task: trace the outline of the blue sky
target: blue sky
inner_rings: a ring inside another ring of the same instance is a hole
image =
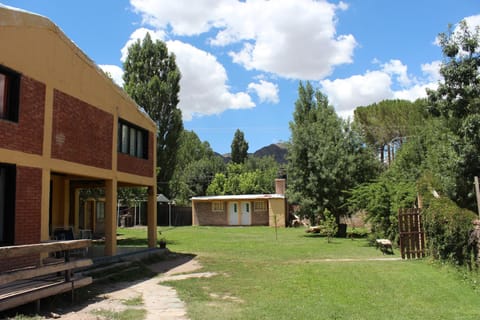
[[[214,150],[220,153],[228,153],[236,129],[243,130],[251,153],[268,144],[290,140],[289,123],[292,119],[299,81],[309,81],[329,97],[330,102],[342,117],[352,116],[355,107],[389,99],[399,98],[414,100],[425,95],[425,87],[434,88],[440,79],[438,68],[442,60],[441,49],[434,43],[438,33],[447,31],[448,24],[456,24],[464,18],[471,25],[480,25],[480,2],[476,0],[348,0],[342,1],[284,0],[70,0],[0,0],[2,4],[19,8],[46,16],[60,27],[91,59],[121,82],[122,64],[128,44],[150,32],[152,37],[166,42],[170,52],[176,53],[178,65],[182,73],[180,103],[186,129],[195,131],[202,141],[208,141]]]

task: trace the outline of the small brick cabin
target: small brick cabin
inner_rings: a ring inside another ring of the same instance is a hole
[[[275,179],[276,194],[242,195],[230,195],[214,196],[192,197],[192,224],[203,226],[269,226],[286,227],[287,207],[285,192],[285,179]]]
[[[105,235],[105,255],[116,255],[117,187],[136,186],[147,187],[149,191],[148,212],[149,246],[154,247],[156,242],[156,128],[155,124],[124,91],[120,88],[65,35],[57,26],[45,17],[0,5],[0,246],[31,244],[51,239],[53,230],[58,227],[72,227],[78,235],[82,229],[91,229],[92,218],[103,223]],[[79,216],[79,189],[93,187],[105,188],[105,206],[101,216],[91,217]],[[0,262],[0,271],[33,263],[38,260],[38,256]]]

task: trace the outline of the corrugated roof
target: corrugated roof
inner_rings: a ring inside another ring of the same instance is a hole
[[[232,200],[250,200],[271,199],[284,199],[286,195],[276,194],[256,194],[254,195],[226,195],[212,196],[192,197],[191,200],[204,201],[211,201]]]

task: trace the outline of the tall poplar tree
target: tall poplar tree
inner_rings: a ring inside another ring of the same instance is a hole
[[[300,215],[309,219],[313,224],[324,218],[324,213],[328,211],[338,217],[346,211],[344,204],[348,195],[345,191],[350,189],[357,184],[368,180],[373,176],[376,167],[373,154],[363,146],[358,136],[350,128],[349,124],[337,116],[333,107],[329,105],[327,97],[317,90],[314,90],[308,81],[305,86],[300,82],[299,89],[299,97],[295,103],[294,120],[290,122],[291,136],[287,157],[288,161],[288,174],[287,191],[290,199],[300,205]]]
[[[153,42],[148,32],[142,41],[138,40],[128,48],[128,55],[124,64],[124,89],[145,111],[157,125],[157,166],[158,170],[157,179],[157,188],[159,193],[163,193],[169,196],[169,182],[173,174],[176,162],[178,143],[183,127],[181,110],[177,106],[179,102],[178,94],[180,89],[179,83],[181,75],[176,63],[174,54],[168,52],[166,44],[158,40]]]
[[[231,146],[231,153],[232,161],[235,163],[244,163],[248,156],[248,146],[249,148],[248,142],[244,139],[244,134],[241,130],[237,129],[234,135],[234,137]]]

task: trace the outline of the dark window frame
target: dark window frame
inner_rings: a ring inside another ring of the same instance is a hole
[[[4,86],[0,85],[0,91],[3,91],[3,94],[0,92],[0,96],[3,96],[2,101],[0,101],[0,120],[5,120],[14,122],[18,122],[19,114],[20,87],[20,81],[21,75],[18,73],[10,69],[0,65],[0,75],[4,77],[4,81],[3,85]]]
[[[0,246],[10,245],[14,244],[15,216],[16,185],[16,165],[6,164],[0,163],[0,170],[4,180],[4,186],[3,190],[0,190],[3,194],[1,195],[3,198],[3,208],[0,208],[3,212],[3,222],[0,226],[3,232],[3,237],[0,238]]]
[[[129,122],[119,118],[118,125],[118,138],[117,151],[120,153],[139,158],[144,159],[148,159],[148,152],[149,132],[146,130]]]

